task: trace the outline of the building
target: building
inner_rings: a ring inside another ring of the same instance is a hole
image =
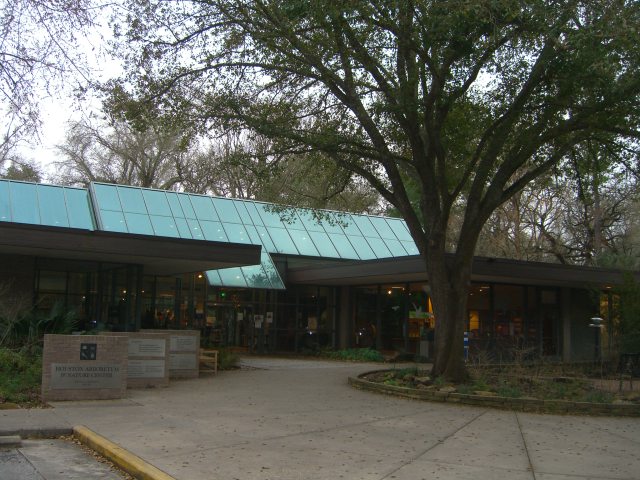
[[[13,297],[29,297],[37,309],[48,310],[56,301],[77,310],[83,330],[136,330],[142,328],[188,328],[201,330],[205,342],[263,352],[292,351],[370,346],[383,350],[429,355],[434,322],[429,297],[429,283],[416,247],[402,219],[281,207],[255,201],[231,199],[92,182],[88,189],[0,180],[0,283],[10,287]],[[623,279],[619,271],[476,257],[469,294],[468,329],[472,351],[486,350],[505,357],[522,354],[574,361],[593,359],[595,344],[594,330],[587,325],[594,314],[609,317],[613,299],[608,289]]]

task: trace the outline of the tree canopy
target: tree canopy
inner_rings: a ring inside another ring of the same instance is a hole
[[[637,136],[640,83],[640,3],[630,0],[590,0],[565,2],[498,0],[446,0],[320,2],[312,0],[222,0],[196,1],[137,0],[129,2],[126,19],[116,22],[123,52],[132,76],[123,82],[141,99],[177,116],[187,115],[208,129],[247,128],[271,139],[276,150],[301,153],[319,150],[369,183],[402,215],[425,261],[436,318],[436,359],[433,372],[453,378],[464,376],[462,361],[462,334],[466,320],[466,294],[474,250],[481,230],[494,211],[572,152],[575,146],[597,134],[611,134],[621,141]],[[446,253],[454,211],[461,215],[449,257]],[[409,188],[417,192],[419,201],[411,201]]]

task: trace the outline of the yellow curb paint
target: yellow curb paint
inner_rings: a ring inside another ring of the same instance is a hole
[[[84,426],[80,425],[73,428],[73,433],[79,441],[110,460],[120,468],[138,480],[176,480],[166,473],[150,464],[116,444],[96,433]]]

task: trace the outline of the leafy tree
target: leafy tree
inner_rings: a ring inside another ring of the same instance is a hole
[[[41,182],[43,174],[39,166],[32,161],[24,159],[16,155],[11,155],[5,162],[5,168],[0,168],[0,178],[33,182]]]
[[[320,151],[370,183],[404,219],[425,261],[437,323],[434,374],[456,379],[465,377],[462,337],[466,322],[466,300],[473,254],[483,226],[495,210],[567,156],[575,146],[601,131],[624,138],[637,135],[640,85],[639,56],[640,3],[622,0],[591,0],[563,2],[499,0],[437,1],[356,0],[349,2],[318,2],[307,0],[222,0],[196,1],[132,0],[118,31],[136,93],[142,101],[152,101],[166,111],[200,120],[204,128],[247,128],[271,139],[276,150]],[[450,256],[446,256],[454,213],[461,215]],[[419,190],[419,203],[411,203],[408,186]]]

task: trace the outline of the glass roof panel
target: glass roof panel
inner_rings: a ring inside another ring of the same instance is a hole
[[[220,198],[216,197],[211,199],[212,200],[218,215],[222,222],[226,222],[237,223],[241,223],[240,217],[234,205],[234,202],[228,199]]]
[[[214,208],[210,197],[201,196],[195,195],[189,195],[190,199],[197,217],[200,220],[216,221],[219,220]]]
[[[240,267],[236,267],[234,268],[221,269],[217,270],[220,276],[222,286],[233,287],[247,287],[247,283],[245,278]]]
[[[395,218],[385,218],[386,221],[398,239],[402,241],[413,241],[413,240],[403,220]]]
[[[127,233],[128,232],[123,213],[114,211],[105,210],[100,212],[102,223],[102,229],[106,231],[119,232]]]
[[[179,218],[173,217],[180,237],[182,238],[193,239],[192,233],[189,227],[187,220],[183,218]]]
[[[152,215],[168,216],[172,216],[172,212],[166,196],[165,192],[161,191],[144,189],[142,190],[148,213]]]
[[[279,212],[276,211],[270,208],[266,205],[261,203],[254,203],[256,209],[260,216],[263,221],[264,225],[270,227],[277,227],[281,228],[285,226],[282,221]]]
[[[309,234],[319,252],[320,256],[324,257],[341,258],[337,251],[327,234],[323,232],[310,231]]]
[[[264,223],[258,212],[256,205],[252,202],[249,202],[249,201],[244,203],[250,216],[252,220],[254,225],[258,226],[259,225],[264,225]]]
[[[397,240],[391,239],[384,239],[385,243],[394,257],[405,256],[407,255],[407,253],[401,242]]]
[[[201,227],[199,222],[196,220],[191,219],[187,219],[187,220],[191,234],[193,239],[203,239],[204,237],[203,231]]]
[[[143,197],[142,192],[139,188],[122,186],[118,186],[117,190],[122,206],[122,210],[125,212],[142,214],[146,214],[147,211]],[[111,210],[115,210],[115,208],[108,208]]]
[[[325,232],[324,223],[328,223],[333,217],[329,217],[330,213],[328,212],[320,212],[315,216],[313,211],[308,209],[297,209],[297,213],[304,226],[309,232],[313,231],[320,232]]]
[[[247,229],[253,244],[259,245],[263,245],[265,249],[269,252],[278,252],[269,234],[264,226],[256,226],[256,227],[247,225]]]
[[[376,255],[367,242],[364,237],[360,236],[350,235],[348,238],[357,252],[359,258],[363,260],[376,259]]]
[[[332,212],[327,214],[327,218],[322,221],[323,226],[326,232],[330,234],[336,233],[337,234],[343,234],[342,224],[347,223],[345,222],[349,219],[345,219],[343,214],[336,212],[336,213]]]
[[[256,207],[262,218],[266,226],[277,227],[289,229],[293,229],[304,230],[305,228],[303,224],[298,217],[294,208],[278,206],[273,204],[268,204],[256,203]]]
[[[192,219],[196,219],[196,215],[192,204],[189,195],[185,194],[176,194],[179,200],[181,206],[184,213],[185,218]]]
[[[261,263],[257,265],[215,270],[206,272],[210,285],[217,286],[230,287],[234,286],[239,287],[257,288],[278,289],[286,289],[269,254],[263,250],[261,253]]]
[[[200,223],[205,240],[213,241],[228,242],[228,239],[224,230],[220,222],[213,222],[201,220]]]
[[[70,227],[92,230],[95,228],[93,217],[91,211],[91,206],[89,200],[88,191],[84,189],[69,188],[65,188],[66,205],[68,214],[69,223]]]
[[[0,181],[0,221],[11,221],[12,219],[10,204],[9,187],[9,183],[4,181]]]
[[[369,217],[369,219],[378,233],[381,238],[387,239],[396,240],[396,237],[386,220],[382,217]]]
[[[37,199],[36,185],[32,184],[16,182],[10,182],[10,196],[12,208],[12,221],[20,223],[40,224],[40,218]]]
[[[316,248],[308,233],[305,231],[293,229],[289,229],[288,231],[298,250],[301,255],[319,256],[318,250]]]
[[[345,235],[340,233],[336,233],[328,235],[339,254],[341,258],[346,259],[359,259],[358,254],[351,243]]]
[[[230,242],[249,244],[253,243],[250,237],[246,226],[242,224],[231,223],[223,222],[222,224],[225,231]]]
[[[261,264],[265,271],[270,281],[271,285],[273,289],[279,289],[284,290],[285,286],[279,274],[277,269],[272,260],[271,256],[263,249],[261,253]]]
[[[343,229],[345,234],[350,237],[353,235],[360,236],[362,235],[352,216],[349,214],[345,214],[341,213],[336,216],[337,220]]]
[[[40,221],[42,225],[58,226],[63,227],[69,227],[69,223],[65,201],[64,189],[58,187],[43,185],[37,185],[37,189],[40,217]]]
[[[233,203],[241,219],[242,223],[246,224],[253,225],[252,219],[247,209],[246,202],[239,200],[232,200]]]
[[[92,184],[99,210],[103,210],[122,211],[122,207],[120,201],[116,187],[112,185],[105,185],[97,183]]]
[[[185,215],[182,209],[178,195],[174,192],[166,192],[166,198],[171,210],[171,215],[177,218],[185,218]]]
[[[351,215],[357,225],[364,236],[369,237],[380,237],[380,235],[371,222],[368,217],[360,215]]]
[[[154,231],[153,229],[148,215],[144,214],[140,214],[124,212],[127,227],[129,233],[148,235],[154,235]]]
[[[374,252],[377,258],[387,258],[393,256],[382,239],[376,238],[367,237],[366,239],[370,246]]]
[[[150,215],[151,224],[156,235],[178,238],[182,237],[181,236],[178,227],[173,217],[167,216],[154,215]],[[179,219],[182,220],[184,223],[184,219]]]
[[[419,251],[417,247],[413,241],[403,241],[401,242],[407,253],[409,255],[418,255]]]
[[[210,285],[217,286],[221,286],[222,284],[218,270],[209,270],[211,271],[206,271],[205,274]]]
[[[271,289],[271,283],[269,278],[263,268],[261,264],[256,265],[240,267],[248,286],[252,288],[264,288]]]
[[[294,243],[289,235],[285,229],[272,227],[267,227],[267,230],[275,246],[275,252],[278,253],[298,255],[298,251]]]

